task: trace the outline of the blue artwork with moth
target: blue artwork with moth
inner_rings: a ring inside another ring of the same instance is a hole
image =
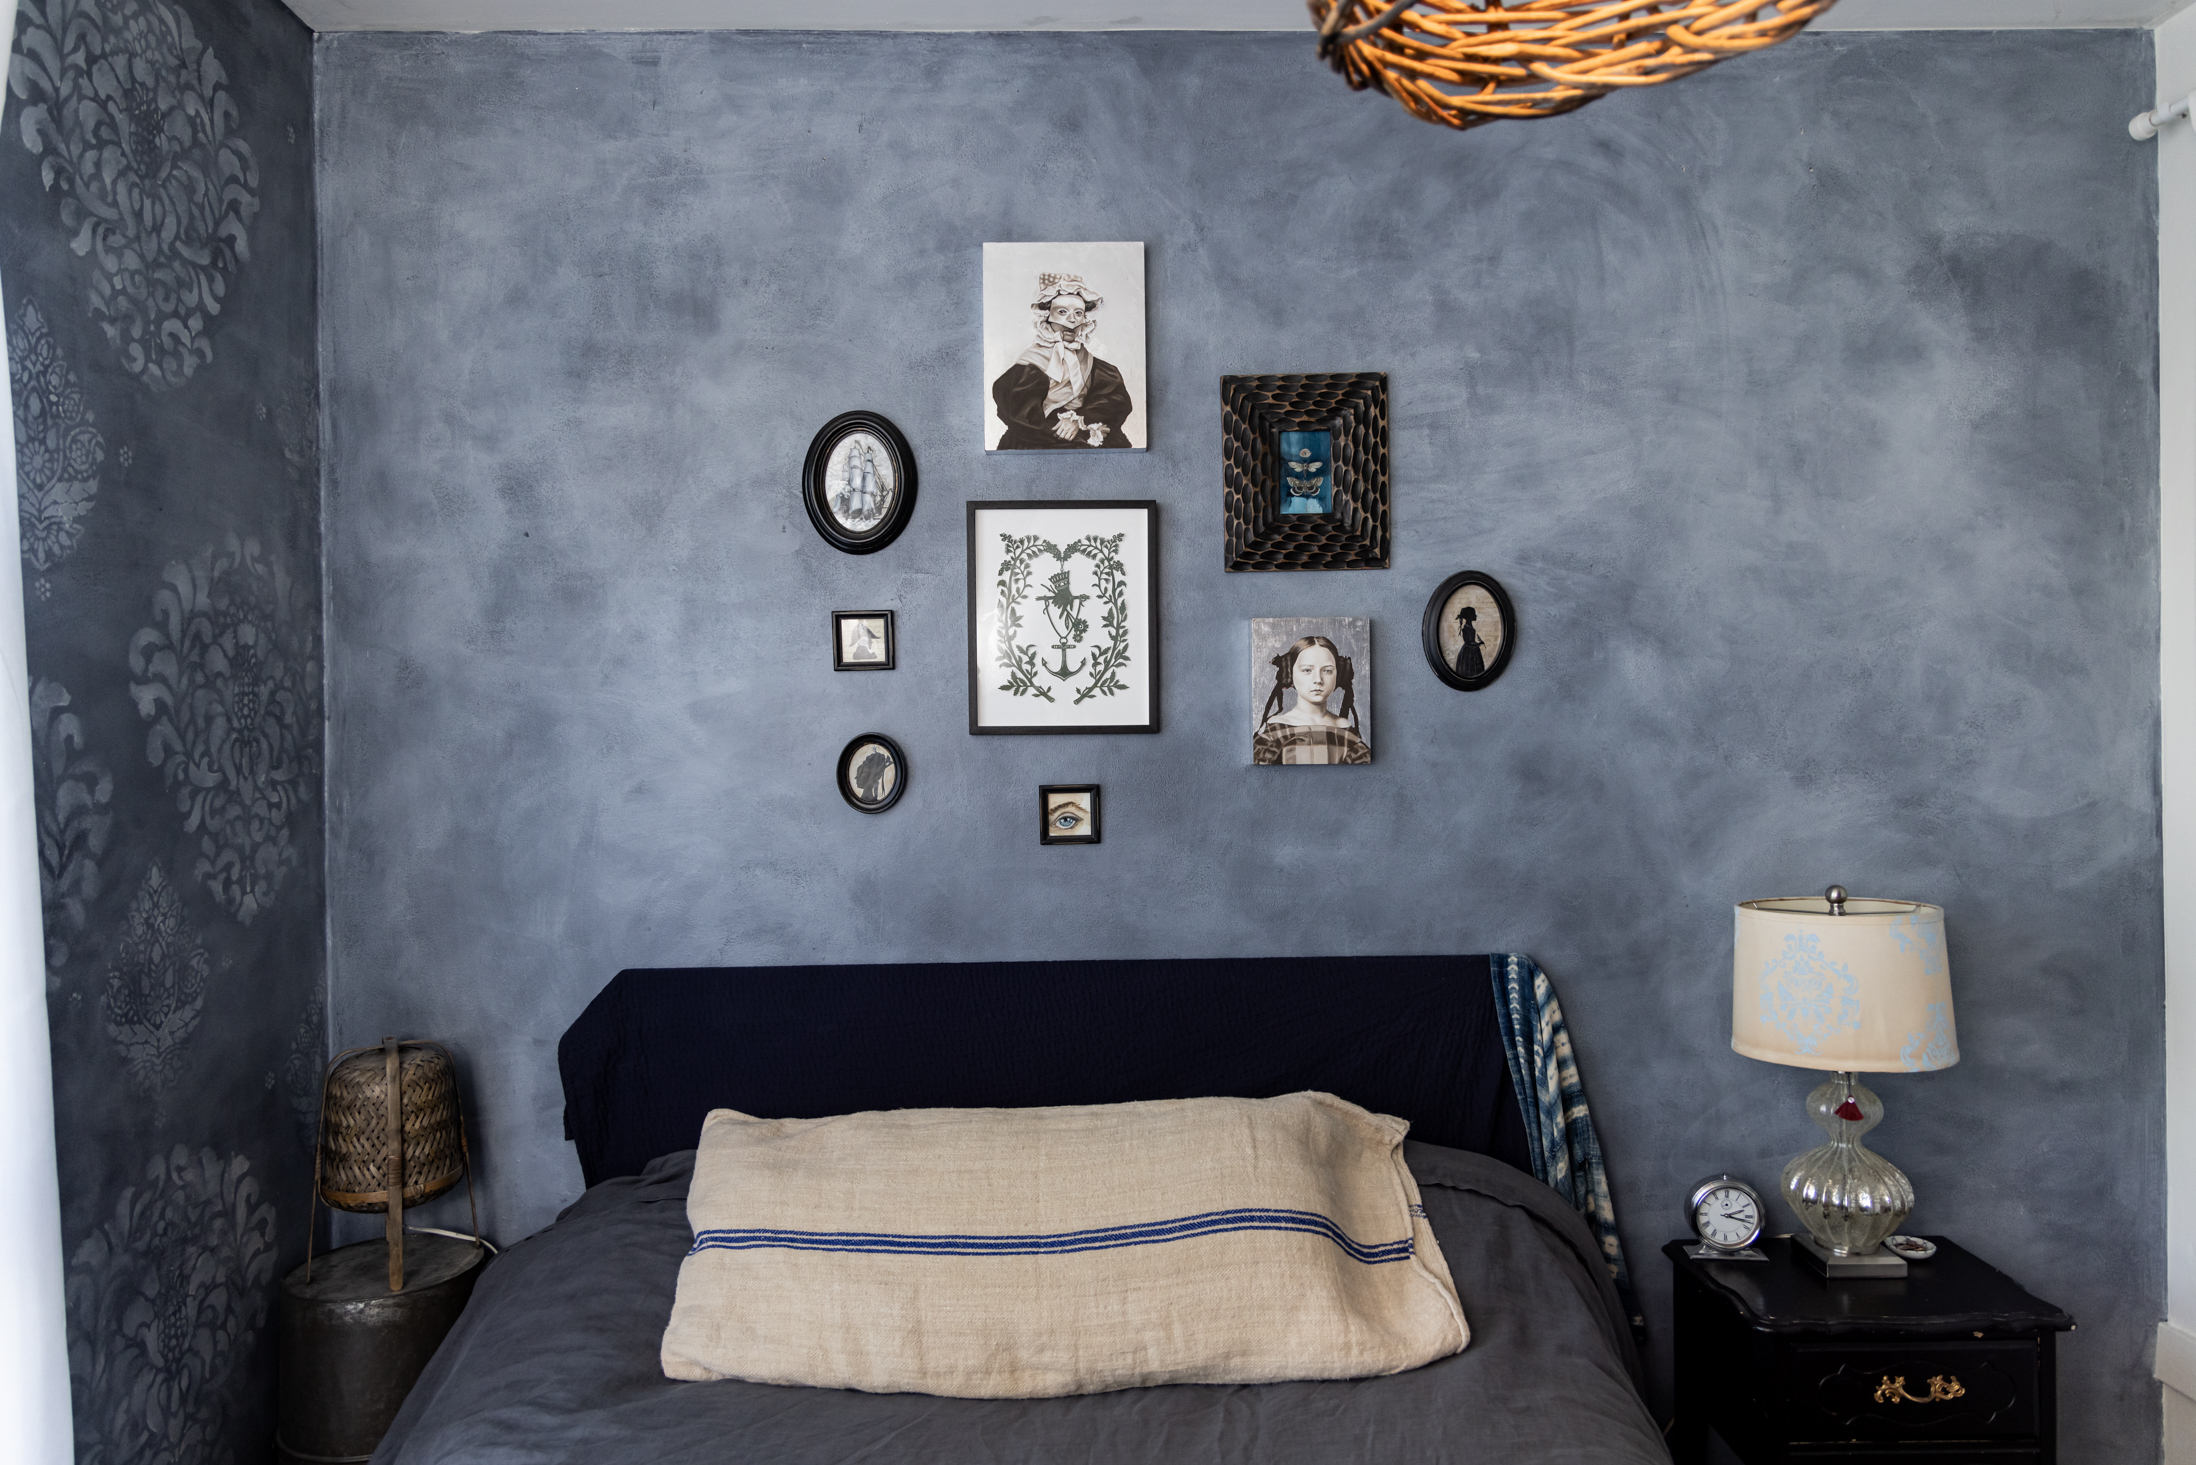
[[[1332,432],[1324,430],[1310,431],[1284,431],[1278,434],[1282,469],[1280,489],[1280,511],[1284,514],[1325,514],[1332,511]]]

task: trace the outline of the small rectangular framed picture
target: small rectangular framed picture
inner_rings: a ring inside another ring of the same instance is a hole
[[[832,613],[833,668],[837,671],[890,670],[896,666],[895,616],[891,610],[841,611]]]
[[[1096,844],[1101,842],[1100,807],[1100,786],[1095,784],[1046,785],[1039,788],[1041,844]]]
[[[986,451],[1113,449],[1143,450],[1150,445],[1146,407],[1145,265],[1143,242],[1068,242],[1060,243],[984,243],[982,257],[984,382],[981,430]]]
[[[1254,618],[1251,622],[1251,760],[1254,765],[1362,765],[1372,763],[1372,653],[1370,620],[1357,617]]]

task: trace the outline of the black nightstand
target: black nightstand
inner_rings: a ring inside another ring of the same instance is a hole
[[[1711,1426],[1747,1465],[1796,1465],[1800,1462],[2054,1462],[2056,1458],[2055,1335],[2074,1321],[1952,1242],[1932,1236],[1940,1250],[1930,1261],[1912,1263],[1905,1280],[1823,1279],[1794,1262],[1788,1238],[1762,1240],[1767,1262],[1700,1262],[1687,1257],[1682,1241],[1665,1245],[1674,1271],[1675,1422],[1669,1438],[1677,1465],[1704,1461]]]

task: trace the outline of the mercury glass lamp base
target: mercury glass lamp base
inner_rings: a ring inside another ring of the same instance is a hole
[[[1805,1233],[1796,1233],[1791,1237],[1793,1259],[1806,1269],[1829,1278],[1856,1278],[1898,1279],[1908,1276],[1908,1263],[1904,1258],[1880,1246],[1876,1252],[1863,1256],[1837,1256]]]
[[[1808,1095],[1807,1110],[1829,1137],[1829,1142],[1795,1157],[1783,1170],[1782,1185],[1785,1201],[1802,1222],[1817,1254],[1842,1260],[1877,1256],[1883,1238],[1899,1230],[1916,1203],[1911,1182],[1897,1167],[1859,1142],[1882,1120],[1883,1102],[1849,1073],[1838,1073]]]

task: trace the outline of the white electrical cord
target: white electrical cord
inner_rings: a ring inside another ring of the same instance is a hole
[[[2191,116],[2192,104],[2196,104],[2196,92],[2154,111],[2136,116],[2128,123],[2128,133],[2137,141],[2153,139],[2161,128],[2177,118],[2187,118]]]

